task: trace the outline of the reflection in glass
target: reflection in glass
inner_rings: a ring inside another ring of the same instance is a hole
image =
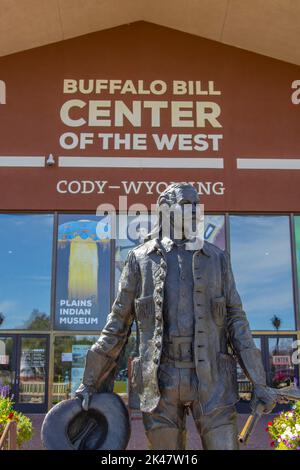
[[[98,330],[103,327],[110,307],[110,226],[105,217],[87,214],[65,214],[59,216],[56,291],[56,304],[55,327],[62,330]]]
[[[295,330],[293,297],[290,237],[288,216],[230,216],[230,239],[232,265],[238,290],[252,330]],[[274,326],[274,315],[280,319],[279,327]]]
[[[53,395],[53,404],[58,403],[59,401],[73,397],[75,392],[82,380],[84,370],[86,354],[88,350],[97,340],[99,336],[87,336],[79,335],[77,336],[59,336],[55,338],[54,353],[55,357],[54,364]],[[134,356],[136,349],[136,340],[135,333],[132,333],[129,339],[123,355],[118,365],[118,370],[115,377],[114,390],[117,393],[126,394],[128,386],[128,369],[127,365],[129,356]]]
[[[136,332],[132,331],[131,335],[129,337],[123,354],[118,364],[118,371],[115,378],[114,389],[115,393],[128,394],[128,364],[129,358],[134,358],[137,354],[137,341]]]
[[[19,403],[32,403],[30,404],[45,403],[46,389],[45,385],[46,381],[46,338],[30,338],[23,337],[21,340],[20,374],[19,387]]]
[[[53,215],[49,214],[0,214],[0,257],[1,261],[0,278],[0,328],[9,329],[48,330],[50,326],[49,320],[50,304],[53,225]]]
[[[55,338],[54,351],[54,368],[53,391],[53,402],[54,404],[62,400],[70,398],[81,382],[82,376],[83,376],[85,355],[87,351],[95,342],[99,338],[96,336],[59,336]]]
[[[116,226],[117,232],[116,231],[115,268],[115,292],[117,292],[118,282],[129,251],[144,241],[144,237],[152,230],[155,224],[156,218],[154,215],[150,220],[147,214],[143,214],[136,217],[132,216],[119,215]]]
[[[246,401],[250,401],[251,397],[252,389],[252,384],[247,377],[239,364],[237,364],[237,371],[238,387],[239,395],[240,399]],[[256,347],[261,351],[261,338],[255,337],[254,336],[253,340]]]
[[[15,378],[15,370],[13,362],[13,351],[14,341],[13,337],[0,337],[0,397],[7,397],[12,395],[14,386]]]
[[[118,282],[128,254],[129,250],[142,243],[146,234],[152,230],[154,226],[156,218],[154,215],[152,219],[149,219],[147,214],[134,217],[119,216],[117,227],[117,233],[115,257],[115,293],[117,290]],[[204,239],[214,244],[223,250],[225,249],[225,217],[222,215],[205,215],[204,235]],[[136,238],[136,232],[140,235]]]
[[[295,376],[295,368],[292,362],[292,355],[294,350],[293,346],[294,338],[292,337],[279,337],[275,338],[269,338],[269,355],[270,373],[269,382],[270,386],[278,388],[282,387],[287,386],[294,382]]]
[[[205,220],[204,229],[204,239],[217,246],[221,249],[225,251],[225,217],[222,215],[205,215],[204,222]]]
[[[295,234],[296,250],[296,259],[297,275],[298,285],[299,299],[300,297],[300,217],[299,215],[294,217]]]

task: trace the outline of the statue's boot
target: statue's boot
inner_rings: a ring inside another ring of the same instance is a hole
[[[146,437],[147,435],[149,449],[154,450],[186,450],[186,430],[182,429],[165,427],[161,427],[152,430],[146,431]]]

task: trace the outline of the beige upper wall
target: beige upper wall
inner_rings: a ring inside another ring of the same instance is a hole
[[[0,0],[0,57],[5,55],[124,24],[142,20],[169,27],[282,60],[300,65],[300,0]]]

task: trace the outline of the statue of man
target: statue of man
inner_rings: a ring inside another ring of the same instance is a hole
[[[235,404],[238,400],[236,365],[236,357],[253,386],[253,402],[262,401],[266,412],[272,411],[274,404],[273,395],[266,385],[266,379],[259,349],[255,347],[247,319],[235,283],[228,253],[194,235],[195,229],[199,224],[199,195],[191,184],[177,183],[171,185],[158,197],[159,222],[147,241],[133,249],[129,254],[120,279],[118,292],[105,326],[98,340],[87,353],[83,382],[75,393],[82,398],[83,409],[88,409],[89,398],[94,392],[111,391],[116,364],[125,346],[134,320],[137,324],[139,339],[139,356],[134,359],[132,369],[132,389],[139,394],[143,421],[150,448],[168,450],[185,450],[185,426],[186,414],[191,411],[204,449],[238,449],[237,429]],[[166,237],[166,220],[170,229]]]

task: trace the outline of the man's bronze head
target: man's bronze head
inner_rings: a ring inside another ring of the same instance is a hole
[[[160,195],[157,200],[158,220],[153,232],[149,235],[162,237],[166,236],[170,238],[181,239],[186,239],[190,240],[196,236],[201,239],[201,230],[199,230],[201,216],[200,203],[200,199],[196,190],[191,184],[185,183],[171,183]]]
[[[177,203],[178,204],[188,203],[192,204],[199,204],[200,200],[199,196],[194,186],[189,183],[171,183],[160,195],[157,201],[157,205],[160,206],[163,204],[167,204],[170,206]]]

